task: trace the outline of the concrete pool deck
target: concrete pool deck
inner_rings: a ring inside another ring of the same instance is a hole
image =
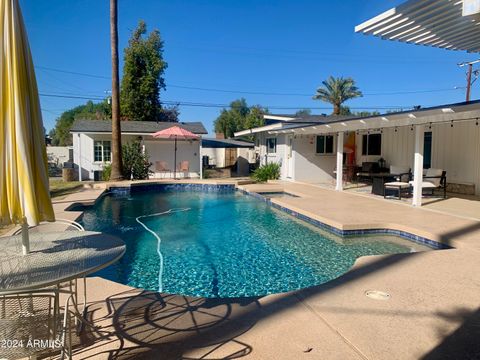
[[[299,196],[272,199],[278,204],[342,229],[387,228],[401,229],[450,245],[455,249],[408,254],[359,258],[353,268],[341,277],[326,284],[294,292],[251,299],[214,300],[148,293],[98,278],[88,278],[88,286],[90,315],[100,331],[85,336],[85,345],[76,350],[74,359],[217,359],[221,358],[270,359],[462,359],[480,358],[480,311],[479,306],[480,284],[480,221],[427,209],[418,209],[390,200],[377,199],[344,192],[340,193],[312,185],[280,182],[275,184],[239,185],[246,191],[285,191]],[[87,189],[79,193],[68,196],[53,206],[61,217],[72,218],[79,215],[65,210],[69,203],[95,199],[103,190]],[[385,301],[369,299],[365,294],[369,289],[390,293],[390,299]]]

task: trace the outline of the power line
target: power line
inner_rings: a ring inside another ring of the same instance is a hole
[[[297,93],[289,93],[267,92],[248,91],[236,90],[219,89],[211,88],[193,87],[168,84],[167,86],[177,88],[215,92],[235,93],[239,94],[262,95],[285,96],[294,96],[311,97],[315,94]],[[362,95],[371,96],[383,96],[394,95],[407,94],[430,93],[437,92],[456,91],[461,88],[457,87],[458,88],[440,89],[421,90],[405,91],[386,92],[382,93],[381,92],[375,93],[365,93]]]
[[[230,93],[237,94],[254,95],[277,96],[288,96],[311,97],[315,94],[306,93],[284,92],[267,92],[257,91],[235,90],[228,89],[210,88],[172,84],[167,84],[168,87],[192,90],[211,92]],[[415,90],[375,92],[369,92],[362,94],[365,96],[386,96],[412,94],[430,93],[441,92],[456,91],[460,89],[464,89],[464,87],[456,87],[452,88],[432,89],[419,90]],[[94,78],[109,79],[111,77],[106,76],[77,72],[68,71],[52,68],[40,66],[37,66],[37,68],[45,70],[69,74]]]
[[[87,77],[96,78],[107,79],[111,79],[111,77],[100,75],[89,74],[85,73],[68,71],[59,69],[52,68],[41,66],[34,66],[37,68],[43,70],[56,72],[69,74],[73,75],[77,75]]]
[[[191,102],[186,101],[164,100],[161,104],[176,106],[196,107],[213,108],[226,108],[230,107],[230,104],[220,103]],[[70,99],[95,100],[105,100],[101,97],[73,95],[57,94],[40,93],[39,95],[42,97],[65,98]],[[320,107],[298,106],[287,106],[269,105],[264,107],[269,109],[284,110],[295,110],[303,108],[308,108],[314,110],[330,110],[330,107]],[[384,106],[377,106],[363,107],[359,106],[355,107],[351,107],[351,109],[366,110],[384,110],[406,108],[411,108],[411,106],[406,106],[392,105],[388,106],[382,105]]]

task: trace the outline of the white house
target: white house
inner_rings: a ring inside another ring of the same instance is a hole
[[[236,133],[235,136],[256,135],[256,149],[263,163],[274,162],[281,164],[281,179],[314,183],[331,183],[336,181],[338,190],[342,188],[343,170],[346,165],[361,166],[363,162],[379,161],[382,157],[386,162],[386,167],[392,165],[410,168],[413,174],[421,174],[424,168],[442,169],[447,172],[448,191],[455,190],[480,195],[480,101],[461,103],[367,117],[340,118],[320,116],[302,118],[293,116],[288,120],[284,120],[265,126]],[[337,174],[336,168],[341,168]]]
[[[201,177],[201,136],[208,133],[201,122],[182,122],[178,123],[160,122],[121,121],[122,134],[122,143],[140,141],[153,164],[151,170],[159,176],[157,163],[162,162],[163,166],[169,170],[168,172],[162,171],[162,176],[172,176],[174,169],[180,170],[181,162],[188,165],[188,171],[181,172],[181,176],[196,177]],[[72,126],[71,131],[73,138],[73,160],[78,173],[79,180],[101,180],[101,173],[105,165],[111,161],[111,120],[76,120]],[[174,140],[156,139],[151,136],[155,132],[166,129],[175,125],[179,126],[199,136],[200,140],[178,140],[176,161],[174,165]]]

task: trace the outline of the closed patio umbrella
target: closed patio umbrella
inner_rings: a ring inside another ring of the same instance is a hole
[[[42,221],[54,221],[54,215],[50,198],[49,190],[44,130],[43,126],[37,86],[34,69],[26,32],[18,0],[0,0],[0,160],[0,224],[7,224],[13,223],[22,225],[22,242],[24,255],[29,252],[28,225],[37,225]]]
[[[174,139],[174,178],[176,178],[176,164],[177,144],[177,140],[180,139],[182,140],[197,139],[200,137],[193,133],[178,126],[172,126],[172,127],[159,131],[151,135],[155,138]]]

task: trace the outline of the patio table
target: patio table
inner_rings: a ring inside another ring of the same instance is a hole
[[[86,276],[112,264],[121,258],[125,252],[126,246],[122,240],[112,236],[96,232],[89,232],[66,231],[62,232],[30,233],[30,253],[23,255],[22,250],[22,235],[0,238],[0,296],[3,300],[2,307],[2,318],[1,331],[5,341],[11,341],[14,346],[1,349],[1,357],[22,357],[31,356],[45,349],[38,345],[30,346],[23,343],[25,331],[32,336],[43,330],[46,323],[48,338],[42,340],[55,340],[58,329],[56,319],[60,316],[59,305],[59,293],[63,292],[69,295],[65,304],[65,313],[72,299],[75,318],[75,324],[80,326],[76,332],[82,332],[84,324],[94,328],[86,319]],[[34,306],[34,295],[53,291],[57,285],[53,302],[53,326],[43,310],[30,313]],[[76,282],[78,278],[84,278],[84,288],[83,311],[78,310],[77,287]],[[7,298],[14,296],[15,302],[8,302],[11,313],[20,317],[14,318],[5,317],[5,309]],[[22,308],[21,296],[29,298],[28,307]],[[69,283],[70,290],[60,290],[61,283]],[[33,313],[39,317],[39,323],[34,323]],[[67,331],[64,327],[62,337],[63,342],[66,338]],[[68,331],[69,345],[69,351],[71,351],[71,336]],[[61,359],[66,355],[63,343]],[[75,284],[75,291],[71,290],[73,280]],[[66,314],[64,320],[64,326],[66,322]]]
[[[373,180],[372,181],[372,194],[384,196],[384,184],[387,182],[394,181],[395,177],[395,176],[390,173],[377,173],[373,175],[372,176]]]
[[[79,232],[67,231],[51,233],[30,233],[31,252],[27,255],[22,255],[22,235],[0,238],[0,295],[5,295],[28,291],[41,289],[83,277],[109,266],[120,259],[125,252],[126,246],[123,241],[113,236],[96,232]]]

